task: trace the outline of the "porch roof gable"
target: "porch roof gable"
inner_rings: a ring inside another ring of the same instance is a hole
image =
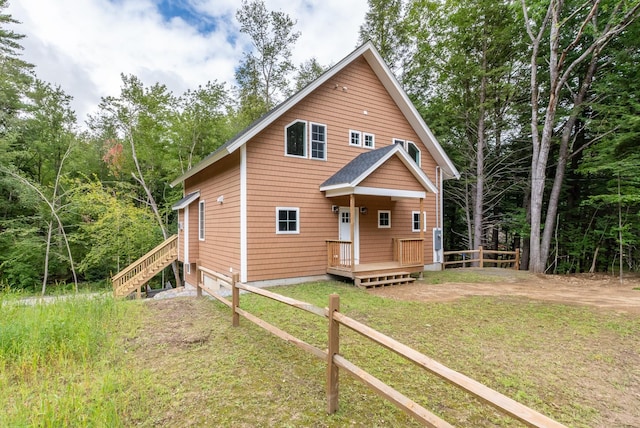
[[[328,196],[334,196],[348,194],[367,194],[405,198],[425,198],[425,192],[406,190],[397,190],[380,188],[372,189],[358,186],[369,176],[393,156],[397,156],[425,190],[434,193],[439,193],[437,188],[400,145],[395,144],[360,154],[320,185],[320,191],[326,191]]]
[[[197,191],[188,194],[172,206],[172,210],[179,210],[183,209],[193,202],[194,201],[199,198],[201,192]]]

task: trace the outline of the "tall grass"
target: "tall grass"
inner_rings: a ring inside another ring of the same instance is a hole
[[[118,389],[122,379],[127,379],[120,374],[123,369],[114,363],[120,358],[120,350],[114,345],[123,328],[132,328],[125,321],[130,320],[135,327],[140,313],[140,304],[115,302],[112,298],[102,296],[97,298],[80,297],[29,306],[12,299],[0,299],[0,390],[4,391],[0,396],[0,426],[74,426],[101,425],[117,426],[119,418],[115,405],[109,398],[108,391]]]

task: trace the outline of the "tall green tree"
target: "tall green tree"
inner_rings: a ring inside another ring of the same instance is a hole
[[[364,21],[359,30],[359,43],[362,44],[370,40],[376,47],[385,61],[395,74],[399,73],[403,67],[404,57],[407,53],[410,47],[407,42],[407,27],[404,22],[404,9],[402,0],[368,0],[368,10],[365,16]]]
[[[291,50],[301,33],[294,31],[295,21],[286,13],[279,11],[268,11],[263,0],[243,0],[235,15],[240,25],[240,31],[249,37],[254,49],[245,54],[236,72],[236,79],[239,85],[240,109],[248,121],[252,121],[263,114],[277,104],[279,100],[289,92],[289,80],[295,67],[291,59]]]
[[[517,26],[517,14],[507,1],[479,0],[467,1],[449,0],[445,1],[413,1],[407,11],[406,32],[414,36],[415,52],[412,61],[405,66],[404,85],[434,128],[439,128],[437,134],[453,153],[464,179],[449,186],[449,199],[454,199],[462,210],[466,228],[466,244],[476,249],[486,244],[488,231],[503,219],[504,211],[500,206],[500,201],[519,181],[511,179],[516,175],[517,159],[505,138],[515,125],[512,119],[518,98],[518,79],[521,74],[519,63],[521,33]]]
[[[230,106],[231,102],[225,85],[215,82],[208,82],[207,84],[196,89],[186,91],[177,101],[177,108],[171,118],[171,124],[172,138],[176,147],[181,172],[183,173],[204,157],[216,149],[233,135],[234,131],[229,120]]]
[[[89,120],[96,141],[104,143],[105,153],[104,160],[109,164],[114,175],[131,178],[140,191],[140,199],[152,212],[165,240],[169,237],[168,227],[170,222],[167,214],[170,209],[172,198],[167,198],[167,192],[172,192],[167,184],[174,178],[178,159],[170,133],[171,120],[177,101],[164,85],[157,84],[147,87],[135,76],[122,75],[123,86],[119,97],[104,97],[100,103],[98,113]],[[176,284],[181,284],[176,262],[172,264]]]
[[[543,2],[521,0],[524,26],[527,30],[530,58],[530,124],[532,148],[530,196],[531,226],[529,262],[529,269],[534,272],[545,272],[555,225],[561,186],[564,178],[566,160],[569,155],[569,145],[575,122],[596,77],[600,59],[609,44],[640,16],[640,3],[616,0],[572,1],[554,0]],[[559,160],[553,187],[549,199],[545,200],[546,181],[549,159],[559,126],[564,128],[566,135],[562,135]],[[569,110],[568,119],[562,113],[564,109]],[[546,204],[546,218],[543,216]]]

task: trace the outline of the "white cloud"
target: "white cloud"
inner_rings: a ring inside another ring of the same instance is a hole
[[[177,94],[211,80],[233,84],[234,71],[242,56],[242,44],[230,42],[238,37],[235,11],[240,3],[236,0],[182,0],[183,5],[203,14],[203,22],[214,30],[208,33],[198,32],[197,24],[175,17],[167,22],[157,10],[157,0],[59,0],[53,1],[31,0],[14,0],[6,12],[22,23],[15,30],[27,36],[23,41],[24,59],[36,65],[36,74],[40,79],[59,85],[74,98],[73,106],[82,122],[88,113],[95,111],[101,97],[120,93],[120,73],[137,75],[145,84],[162,83]],[[296,65],[314,56],[323,65],[336,63],[356,47],[359,29],[367,7],[367,0],[265,0],[268,9],[284,11],[297,21],[296,29],[303,32],[292,54]]]

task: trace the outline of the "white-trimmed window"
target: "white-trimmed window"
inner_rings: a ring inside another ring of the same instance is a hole
[[[412,214],[412,231],[415,232],[420,232],[420,212],[418,211],[413,211]],[[427,231],[426,230],[426,212],[423,212],[423,230]]]
[[[205,239],[205,202],[206,201],[203,200],[199,201],[198,210],[198,237],[200,241],[204,241]]]
[[[276,207],[276,234],[299,234],[299,208],[295,207]]]
[[[410,141],[407,141],[406,146],[407,152],[411,158],[415,161],[418,166],[420,166],[420,163],[421,153],[416,144]]]
[[[354,146],[361,146],[362,143],[361,140],[362,133],[359,131],[350,130],[349,133],[350,137],[349,138],[349,145]]]
[[[374,134],[367,133],[363,133],[363,147],[372,149],[375,148],[375,138]]]
[[[285,153],[287,156],[306,157],[306,134],[307,122],[298,120],[286,126],[285,131]]]
[[[389,210],[378,210],[378,228],[390,228],[391,226],[391,211]]]
[[[393,142],[393,144],[396,144],[402,146],[404,149],[405,145],[405,140],[399,139],[395,139],[394,137]]]
[[[319,124],[315,123],[310,123],[310,131],[311,135],[310,142],[311,147],[310,148],[311,158],[314,159],[326,160],[326,143],[327,139],[326,130],[326,125]]]

